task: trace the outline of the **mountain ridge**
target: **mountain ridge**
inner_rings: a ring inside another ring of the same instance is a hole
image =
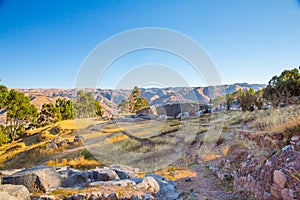
[[[178,103],[189,103],[193,102],[208,103],[209,100],[226,93],[232,93],[240,89],[244,90],[252,88],[256,91],[261,89],[265,87],[265,84],[233,83],[235,84],[228,84],[217,86],[195,87],[178,87],[156,88],[140,88],[143,97],[145,97],[149,101],[150,105],[160,105]],[[30,89],[15,89],[18,91],[24,93],[30,97],[34,105],[35,105],[41,110],[41,106],[45,103],[53,103],[58,98],[72,99],[76,99],[76,92],[82,89],[76,89],[42,88],[32,88]],[[93,89],[89,88],[86,88],[82,90],[88,91],[93,93],[96,99],[100,101],[105,111],[112,113],[116,109],[118,104],[124,99],[127,99],[130,94],[132,90],[130,89],[105,89],[97,88]]]

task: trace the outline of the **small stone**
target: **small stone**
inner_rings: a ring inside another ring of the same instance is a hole
[[[142,199],[141,195],[132,195],[131,200],[142,200]]]
[[[111,200],[118,200],[119,198],[119,197],[118,193],[114,193],[116,192],[109,194],[107,198]]]
[[[272,162],[268,160],[267,160],[265,164],[265,166],[270,167],[272,166]]]
[[[270,200],[271,198],[271,194],[268,192],[264,191],[263,199],[264,198],[266,200]]]
[[[285,176],[284,172],[277,170],[275,170],[274,173],[273,179],[276,184],[281,188],[284,188],[287,180],[286,175]]]
[[[297,142],[300,141],[300,136],[293,136],[291,139],[291,141]]]
[[[185,177],[185,182],[191,182],[193,180],[189,177],[187,177],[186,179]]]
[[[290,145],[285,146],[283,149],[282,147],[282,152],[290,150],[292,150],[292,146]]]
[[[144,197],[143,200],[154,200],[154,197],[150,194],[147,193],[147,195],[146,193]]]

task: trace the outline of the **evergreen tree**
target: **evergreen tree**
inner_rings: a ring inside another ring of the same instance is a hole
[[[101,105],[99,101],[95,100],[95,113],[97,117],[102,117],[104,113],[104,112]]]
[[[299,103],[300,93],[300,74],[298,69],[296,68],[295,68],[291,70],[285,70],[279,75],[281,76],[275,76],[269,81],[268,85],[264,90],[263,97],[272,102],[273,106],[276,107],[281,103],[289,104],[298,103]]]
[[[60,111],[60,110],[55,104],[49,103],[44,103],[41,110],[39,113],[38,120],[37,118],[37,123],[43,126],[49,123],[54,123],[60,121],[62,118]]]
[[[144,108],[149,107],[149,102],[144,97],[140,97],[140,91],[138,87],[136,85],[133,90],[128,99],[128,108],[129,112],[134,113],[135,113],[139,110]]]
[[[98,117],[103,115],[103,111],[101,106],[99,102],[96,100],[94,98],[93,94],[90,92],[78,91],[77,94],[77,96],[75,104],[75,109],[77,113],[77,118],[83,118]]]
[[[64,120],[73,119],[74,117],[74,108],[73,101],[71,100],[67,100],[59,98],[58,100],[57,98],[56,105],[57,109],[58,107],[59,112],[61,115],[61,119]]]

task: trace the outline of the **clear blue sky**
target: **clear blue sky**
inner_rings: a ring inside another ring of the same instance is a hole
[[[272,76],[279,73],[286,68],[298,67],[300,63],[300,1],[292,0],[188,0],[138,0],[134,1],[92,0],[28,0],[24,1],[14,0],[0,0],[0,76],[2,83],[11,88],[73,88],[77,73],[81,64],[91,50],[101,42],[111,36],[120,32],[135,28],[148,27],[160,27],[172,29],[183,33],[195,39],[206,51],[214,61],[224,83],[246,82],[253,83],[267,83]],[[125,59],[121,59],[98,86],[104,88],[112,88],[115,84],[117,72],[129,70],[129,67],[151,61],[152,52],[143,52],[144,57],[138,54],[129,56]],[[192,77],[193,73],[185,68],[184,63],[180,67],[177,61],[176,70],[187,77]],[[172,64],[172,56],[165,55],[163,60],[168,64]],[[192,85],[202,85],[203,81],[191,78]],[[145,61],[141,59],[147,57]]]

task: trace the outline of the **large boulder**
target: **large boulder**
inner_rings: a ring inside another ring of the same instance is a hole
[[[90,180],[87,172],[82,172],[78,170],[70,169],[69,170],[67,174],[67,177],[64,177],[65,181],[65,182],[64,186],[71,187],[83,187],[87,186],[90,182]]]
[[[160,187],[158,183],[153,177],[149,176],[147,177],[146,177],[135,187],[140,188],[142,188],[152,193],[155,193],[159,191],[160,189]]]
[[[139,169],[135,168],[127,167],[129,166],[119,165],[113,165],[109,167],[109,169],[114,170],[116,172],[120,179],[126,179],[135,178],[138,176],[136,175],[139,171]]]
[[[25,186],[21,185],[15,185],[8,184],[4,185],[0,185],[0,190],[2,194],[3,192],[2,196],[0,193],[0,199],[11,199],[26,200],[30,200],[30,194],[28,190]],[[9,196],[6,195],[9,194]],[[5,194],[6,193],[8,194]]]
[[[63,180],[59,173],[52,167],[40,166],[42,167],[29,168],[6,177],[3,177],[3,184],[23,185],[31,192],[47,192],[50,188],[55,187],[59,187],[63,185]]]

